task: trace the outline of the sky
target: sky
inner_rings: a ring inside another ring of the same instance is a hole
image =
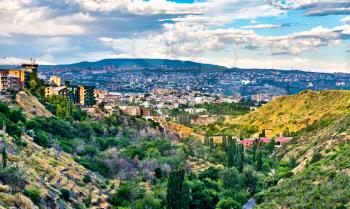
[[[65,64],[83,61],[95,61],[107,58],[161,58],[186,60],[242,68],[270,68],[290,70],[294,69],[323,72],[350,72],[350,0],[171,0],[29,0],[0,0],[0,64],[17,64],[32,57],[42,64]]]

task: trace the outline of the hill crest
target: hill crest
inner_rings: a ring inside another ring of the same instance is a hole
[[[344,90],[327,90],[316,92],[308,90],[295,95],[289,96],[282,96],[269,103],[264,105],[256,110],[240,117],[227,121],[228,124],[235,124],[244,126],[257,127],[259,131],[266,130],[269,136],[275,136],[283,133],[284,132],[296,132],[324,118],[334,118],[337,116],[341,116],[350,112],[350,91]]]

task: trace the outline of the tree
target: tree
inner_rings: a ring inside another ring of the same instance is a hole
[[[244,146],[242,144],[238,144],[237,160],[237,167],[239,172],[242,172],[244,167]]]
[[[228,140],[228,144],[227,161],[227,167],[230,168],[236,165],[237,155],[237,145],[235,140],[234,140],[230,137]]]
[[[245,186],[251,194],[255,194],[256,192],[257,185],[259,177],[258,178],[258,174],[251,166],[247,165],[243,170],[243,182]]]
[[[3,128],[2,132],[3,136],[3,139],[2,144],[3,142],[2,149],[2,162],[3,168],[6,168],[7,164],[7,158],[8,160],[7,152],[6,148],[7,149],[6,143],[7,145],[6,140],[6,126],[7,125],[3,124]]]
[[[267,148],[270,154],[271,153],[272,153],[275,147],[276,143],[277,142],[273,139],[272,138],[268,144],[267,143]]]
[[[210,137],[209,140],[209,147],[212,151],[215,147],[215,145],[213,137]]]
[[[2,149],[2,162],[3,168],[6,168],[7,166],[7,161],[8,157],[6,149],[6,147],[5,145]]]
[[[222,142],[221,147],[224,152],[227,152],[228,148],[228,142],[226,136],[223,136],[222,138]]]
[[[263,162],[262,157],[262,153],[260,149],[260,147],[257,152],[256,161],[256,169],[257,171],[261,171],[262,169]]]
[[[238,202],[233,199],[229,197],[228,198],[224,198],[220,200],[216,206],[216,209],[241,209],[242,207]]]
[[[234,167],[230,168],[227,168],[223,170],[219,173],[220,178],[222,182],[222,185],[224,189],[228,189],[237,190],[241,188],[241,183],[242,185],[241,179],[240,179],[238,170]]]
[[[184,169],[182,168],[176,168],[171,171],[168,181],[167,194],[167,198],[166,196],[167,202],[167,209],[188,209],[189,207],[189,189],[188,185],[184,183],[185,173]]]
[[[205,136],[204,141],[204,145],[209,146],[209,137]]]
[[[263,130],[262,131],[259,135],[259,137],[266,137],[266,133],[265,129]]]
[[[0,102],[0,113],[5,114],[3,115],[8,115],[10,111],[9,107],[4,103],[2,102]]]

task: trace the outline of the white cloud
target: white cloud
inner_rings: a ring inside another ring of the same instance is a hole
[[[243,29],[267,29],[278,28],[282,27],[282,25],[270,24],[260,24],[256,25],[248,25],[240,27]]]
[[[0,58],[0,65],[19,65],[23,63],[29,63],[30,61],[30,59],[26,59],[14,57],[4,57]],[[35,60],[36,62],[36,63],[44,65],[50,65],[54,64],[53,62],[49,62],[41,59]]]
[[[200,3],[202,2],[191,4],[180,4],[175,2],[164,0],[148,0],[150,1],[136,0],[131,1],[129,0],[69,0],[73,4],[75,3],[81,6],[84,10],[89,11],[98,11],[103,12],[118,11],[126,13],[141,14],[139,15],[148,14],[201,14],[202,10],[206,3]]]
[[[138,38],[136,40],[130,39],[126,39],[100,38],[101,41],[111,46],[116,50],[121,51],[126,51],[130,54],[132,49],[120,48],[127,43],[138,41],[138,46],[144,46],[144,54],[148,54],[155,50],[158,53],[166,53],[166,55],[173,58],[187,56],[198,55],[208,50],[217,51],[225,50],[233,47],[243,49],[264,51],[268,50],[273,54],[286,54],[299,55],[305,52],[312,51],[322,47],[336,45],[340,44],[343,39],[349,38],[350,25],[340,26],[332,29],[324,28],[320,26],[307,31],[299,32],[284,36],[263,36],[256,34],[253,30],[233,29],[235,28],[210,30],[199,27],[188,26],[187,24],[178,23],[176,24],[164,24],[165,32],[162,34]]]
[[[94,18],[86,14],[80,12],[66,15],[55,14],[58,12],[48,7],[30,7],[26,8],[26,6],[23,2],[27,3],[30,1],[22,1],[14,0],[15,3],[11,4],[7,7],[1,4],[0,5],[3,8],[0,12],[0,36],[11,36],[11,34],[23,34],[27,35],[50,36],[77,35],[83,34],[87,32],[85,28],[78,24],[82,22],[93,21]]]
[[[320,15],[339,14],[349,14],[350,12],[350,5],[348,0],[270,0],[271,4],[277,7],[284,9],[298,10],[299,9],[305,9],[305,15],[312,16]]]
[[[350,24],[350,16],[349,16],[342,18],[341,21],[342,22]]]
[[[307,31],[299,32],[284,36],[262,36],[257,34],[251,30],[236,29],[232,28],[226,29],[206,29],[199,26],[195,28],[182,23],[174,24],[164,24],[165,30],[163,34],[156,34],[143,37],[138,37],[134,39],[118,39],[107,37],[100,38],[100,41],[114,49],[116,54],[122,55],[122,57],[155,58],[167,58],[198,61],[218,64],[222,64],[227,66],[232,65],[232,58],[226,54],[221,57],[216,56],[208,57],[207,54],[220,53],[234,49],[248,49],[255,53],[259,51],[263,54],[260,56],[266,58],[259,61],[253,62],[253,60],[259,60],[259,57],[253,59],[245,57],[240,57],[234,66],[241,67],[259,67],[268,65],[272,68],[285,69],[295,68],[300,66],[304,69],[311,70],[336,70],[340,71],[349,70],[349,63],[343,62],[336,66],[336,62],[319,62],[298,58],[292,58],[295,60],[285,60],[281,61],[278,59],[279,55],[290,56],[298,56],[303,53],[319,49],[320,48],[335,45],[339,45],[343,39],[347,39],[350,34],[350,25],[345,25],[329,29],[320,26]],[[316,65],[322,63],[322,67]],[[265,54],[268,50],[269,54]]]

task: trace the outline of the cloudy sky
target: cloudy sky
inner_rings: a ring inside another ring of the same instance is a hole
[[[43,63],[53,63],[57,64],[99,60],[105,58],[133,57],[142,58],[163,58],[187,60],[216,64],[231,67],[256,68],[299,69],[314,71],[350,72],[350,0],[171,0],[29,0],[0,0],[0,64],[15,63],[32,57]]]

